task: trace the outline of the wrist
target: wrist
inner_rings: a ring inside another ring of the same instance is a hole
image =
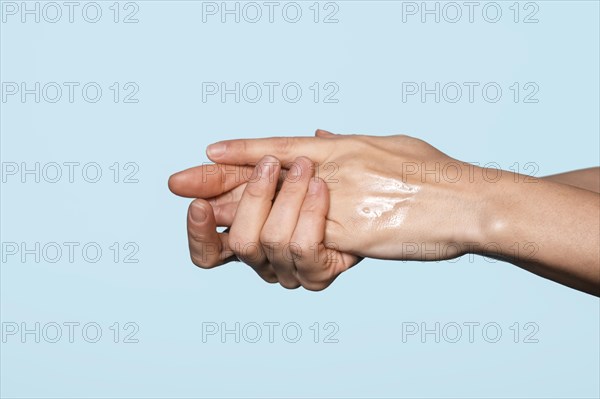
[[[540,181],[530,177],[499,169],[493,170],[479,167],[479,179],[472,187],[479,204],[473,217],[477,221],[472,238],[477,245],[471,252],[483,255],[496,255],[508,246],[513,245],[512,240],[519,235],[515,230],[519,230],[519,220],[511,216],[519,213],[522,203],[524,190],[534,189],[526,186],[530,183],[534,184]]]
[[[515,190],[521,179],[513,173],[498,169],[485,168],[465,163],[465,169],[459,190],[463,210],[460,215],[462,233],[457,239],[469,253],[482,253],[484,247],[495,244],[505,236],[508,223],[507,217],[510,212],[518,203],[518,192]]]

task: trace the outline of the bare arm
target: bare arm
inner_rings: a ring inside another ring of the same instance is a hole
[[[341,136],[319,131],[316,138],[296,137],[225,141],[209,147],[208,154],[211,161],[246,168],[255,165],[266,154],[275,155],[285,169],[299,156],[306,156],[316,163],[314,174],[323,177],[330,195],[331,206],[325,223],[324,242],[333,243],[340,252],[360,257],[406,260],[438,260],[454,258],[466,253],[476,253],[503,259],[548,279],[600,297],[600,194],[569,184],[552,181],[553,177],[534,179],[502,170],[500,179],[491,178],[496,172],[464,163],[448,156],[423,141],[406,136],[373,137],[369,136]],[[170,188],[175,194],[209,198],[218,225],[230,226],[234,219],[241,221],[244,216],[235,214],[246,177],[230,183],[231,177],[211,175],[209,180],[219,184],[198,184],[207,172],[204,166],[178,173],[170,179]],[[203,252],[203,243],[199,243],[191,253]]]
[[[593,167],[591,168],[581,169],[548,176],[542,177],[543,180],[551,181],[556,183],[565,184],[591,191],[598,193],[600,193],[600,167]]]
[[[481,189],[480,193],[487,192],[484,196],[487,206],[480,218],[487,221],[482,232],[482,241],[497,243],[501,251],[496,252],[476,251],[488,255],[506,260],[540,276],[600,297],[600,196],[596,193],[569,185],[541,179],[533,181],[529,179],[515,183],[512,175],[508,174],[497,184],[489,184]]]

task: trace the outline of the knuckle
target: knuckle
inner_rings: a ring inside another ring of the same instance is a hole
[[[279,246],[283,242],[284,238],[279,229],[271,225],[267,225],[261,230],[260,237],[260,241],[262,245],[272,249]]]
[[[230,230],[228,234],[228,242],[231,249],[235,252],[235,250],[239,247],[242,242],[242,238],[238,233],[237,229],[230,229]]]
[[[247,263],[251,263],[257,260],[260,256],[260,254],[256,245],[252,243],[247,243],[247,244],[240,248],[240,249],[237,254],[238,258],[242,259],[243,261]]]
[[[276,275],[272,274],[267,274],[269,275],[260,275],[261,278],[266,282],[270,284],[275,284],[279,282],[279,281]]]
[[[366,153],[368,149],[365,145],[359,143],[359,145],[354,145],[353,149],[355,153],[343,159],[343,161],[338,164],[329,164],[330,170],[336,170],[332,168],[338,168],[339,171],[339,165],[343,163],[344,169],[353,170],[359,170],[364,168],[364,163],[363,159],[353,155],[357,154]]]
[[[247,140],[241,139],[234,139],[230,140],[226,140],[222,142],[224,146],[225,152],[226,153],[232,153],[247,154],[249,149],[248,147]]]
[[[189,237],[191,241],[199,243],[205,242],[207,238],[205,234],[192,230],[190,230],[189,233]]]
[[[252,243],[250,243],[240,249],[236,255],[240,261],[244,262],[248,265],[253,266],[261,264],[264,262],[262,253],[256,245]]]
[[[299,275],[308,275],[312,274],[316,271],[320,270],[322,266],[321,266],[319,262],[311,258],[309,259],[305,259],[304,258],[302,262],[297,262],[296,268]]]
[[[296,289],[300,287],[301,286],[300,282],[291,280],[280,280],[279,282],[282,287],[291,290]]]
[[[241,235],[237,231],[230,231],[228,239],[229,241],[229,246],[233,253],[241,260],[248,258],[255,258],[258,254],[257,246],[252,244],[252,242]]]
[[[330,285],[330,283],[328,282],[308,281],[303,281],[302,284],[303,288],[307,290],[316,292],[321,291],[322,291]]]
[[[290,254],[292,258],[296,260],[301,259],[305,256],[309,255],[310,253],[310,247],[311,246],[293,241],[289,243],[287,247]]]
[[[319,266],[320,260],[318,248],[319,248],[318,243],[309,240],[305,238],[300,238],[294,237],[290,242],[288,246],[288,250],[290,254],[296,262],[296,266],[299,271],[306,270],[313,270]]]
[[[283,154],[287,154],[291,152],[294,145],[294,141],[293,138],[289,137],[284,137],[280,140],[278,140],[276,145],[275,146],[277,153]]]
[[[311,260],[307,262],[298,262],[296,265],[296,270],[298,271],[298,275],[300,276],[305,276],[310,275],[313,274],[318,271],[321,266],[318,262],[314,262]],[[304,279],[305,280],[310,280],[305,277],[304,278]]]

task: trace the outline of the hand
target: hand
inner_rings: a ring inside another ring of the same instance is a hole
[[[470,252],[508,261],[534,273],[593,295],[600,296],[600,197],[597,193],[548,179],[539,179],[505,171],[484,169],[451,158],[423,141],[406,136],[373,137],[365,136],[341,136],[318,130],[315,138],[300,137],[226,141],[210,146],[207,152],[211,160],[220,164],[192,168],[172,176],[168,184],[173,192],[180,195],[210,198],[221,225],[229,225],[236,214],[242,185],[248,180],[245,171],[267,153],[276,155],[285,167],[293,167],[293,158],[305,154],[318,163],[315,175],[324,177],[329,188],[332,206],[327,214],[324,241],[335,245],[340,252],[357,256],[392,259],[438,260],[451,258]],[[234,177],[223,172],[225,168],[233,168]],[[336,174],[326,174],[333,167]]]
[[[244,187],[234,209],[227,210],[227,203],[217,208],[225,210],[215,213],[221,215],[231,212],[235,214],[228,233],[216,233],[217,221],[211,203],[201,199],[192,202],[188,214],[188,231],[190,250],[193,262],[200,267],[209,268],[223,264],[236,258],[250,265],[266,282],[278,282],[286,288],[296,288],[301,285],[309,290],[323,290],[341,273],[358,262],[357,256],[342,253],[324,242],[325,223],[329,207],[329,194],[323,179],[313,178],[314,170],[312,162],[306,158],[298,158],[283,180],[280,190],[276,193],[281,167],[277,158],[265,156],[255,166],[247,184],[231,190],[230,196],[237,196]]]
[[[466,253],[465,243],[477,240],[480,228],[476,213],[480,207],[478,197],[469,194],[470,185],[465,183],[465,178],[475,167],[449,157],[423,141],[407,136],[376,137],[351,135],[343,136],[319,130],[314,138],[304,137],[225,141],[209,148],[208,155],[212,160],[221,164],[237,164],[239,169],[230,168],[228,173],[224,173],[225,165],[219,165],[218,173],[209,173],[210,166],[192,168],[171,177],[170,189],[178,195],[211,198],[218,225],[231,225],[243,187],[248,179],[247,166],[255,164],[267,153],[274,153],[286,168],[295,167],[294,159],[305,154],[317,163],[316,174],[324,179],[329,189],[332,206],[327,215],[324,241],[335,244],[340,251],[358,256],[391,259],[447,259]],[[442,170],[449,175],[461,174],[457,182],[439,178]],[[216,182],[222,182],[222,190],[230,190],[221,195]],[[221,146],[224,151],[219,154],[217,146]],[[240,186],[231,190],[237,182]]]

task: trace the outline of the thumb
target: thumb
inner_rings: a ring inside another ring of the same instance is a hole
[[[169,189],[175,194],[183,197],[200,198],[209,198],[218,196],[231,190],[248,181],[253,170],[252,167],[217,164],[206,164],[178,172],[170,177],[168,183]]]

